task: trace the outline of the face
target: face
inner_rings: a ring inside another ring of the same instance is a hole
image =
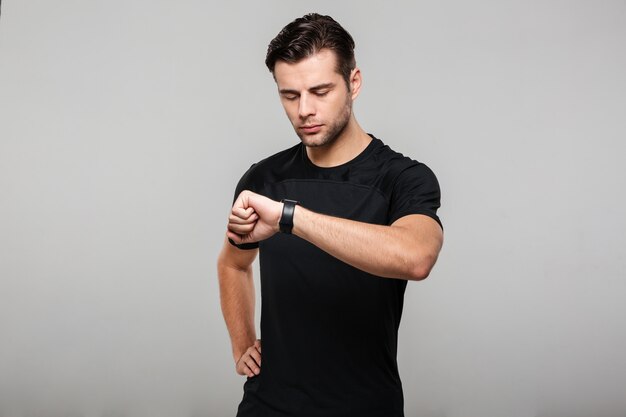
[[[339,137],[349,123],[352,113],[352,103],[358,91],[358,86],[349,90],[344,79],[336,70],[336,54],[332,51],[325,49],[296,63],[289,63],[282,61],[277,62],[274,69],[274,74],[278,87],[280,98],[287,115],[294,128],[304,145],[313,147],[331,144]],[[353,74],[358,74],[358,70],[353,70]]]

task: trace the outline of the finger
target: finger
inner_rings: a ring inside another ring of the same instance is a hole
[[[250,377],[254,376],[254,374],[252,371],[244,361],[242,360],[240,364],[238,365],[237,369],[237,373],[239,373],[241,375],[246,375]]]
[[[253,377],[254,376],[254,372],[252,370],[248,365],[242,357],[241,363],[239,364],[237,372],[242,375],[247,375],[245,376]]]
[[[240,358],[238,362],[236,364],[236,368],[237,372],[241,375],[246,375],[250,377],[254,376],[254,373],[251,365],[247,364],[249,362],[253,363],[254,361],[250,359],[249,354],[248,356],[247,350]]]
[[[256,214],[255,210],[251,207],[249,207],[246,209],[242,208],[244,207],[238,207],[236,206],[232,208],[231,213],[236,216],[245,219],[249,218],[251,215]]]
[[[248,369],[252,372],[257,375],[260,373],[260,369],[258,365],[255,361],[251,356],[248,356],[245,361],[246,366],[247,364]]]
[[[245,216],[247,217],[242,217],[239,215],[232,213],[229,216],[229,220],[235,221],[239,223],[251,222],[254,221],[259,218],[258,213],[254,212],[250,215]]]
[[[254,213],[252,215],[246,218],[244,218],[231,214],[229,217],[229,223],[242,224],[247,224],[255,222],[259,219],[258,214]]]
[[[257,349],[259,352],[260,354],[261,352],[261,341],[262,340],[258,339],[254,342],[254,345]]]
[[[243,237],[237,234],[232,232],[229,230],[227,230],[226,233],[227,238],[231,239],[235,244],[240,244],[244,243],[243,241]]]
[[[231,223],[229,221],[228,225],[228,229],[236,233],[241,233],[241,231],[248,229],[253,229],[256,224],[256,222],[247,224],[243,224]]]
[[[250,355],[258,366],[260,367],[261,365],[261,355],[256,348],[251,348],[250,351]]]
[[[244,235],[248,234],[253,231],[256,225],[256,223],[241,225],[228,223],[228,229],[232,232],[240,235]]]
[[[226,237],[232,241],[231,243],[238,245],[252,243],[257,242],[247,234],[243,235],[240,235],[227,230],[226,235]]]

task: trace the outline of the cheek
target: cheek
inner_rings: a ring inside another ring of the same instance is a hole
[[[292,104],[294,103],[288,102],[282,102],[283,107],[285,112],[290,119],[294,117],[292,116],[297,113],[297,107]]]
[[[294,125],[298,122],[299,117],[297,109],[292,106],[285,106],[284,109],[287,116],[291,123]]]

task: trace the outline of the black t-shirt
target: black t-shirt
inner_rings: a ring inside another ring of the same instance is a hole
[[[264,241],[237,246],[246,249],[258,247],[260,255],[262,364],[260,375],[246,379],[243,398],[238,410],[237,417],[353,417],[403,417],[403,393],[396,360],[398,331],[407,281],[377,277],[348,265],[297,236],[279,233]],[[440,205],[440,190],[436,177],[427,166],[392,150],[380,140],[372,136],[372,141],[356,158],[339,166],[324,168],[314,165],[308,158],[305,147],[301,143],[254,164],[240,180],[234,196],[247,189],[279,201],[285,198],[299,201],[302,206],[319,213],[375,224],[388,225],[408,214],[425,214],[441,224],[436,212]]]

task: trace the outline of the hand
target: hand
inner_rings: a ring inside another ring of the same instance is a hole
[[[252,377],[260,373],[261,361],[261,340],[257,339],[252,346],[247,349],[239,359],[236,363],[236,370],[238,374],[243,375],[247,375],[248,377]]]
[[[237,244],[254,242],[258,242],[267,239],[279,231],[279,223],[282,213],[283,203],[277,202],[259,194],[244,189],[238,196],[232,208],[229,218],[227,236]]]

